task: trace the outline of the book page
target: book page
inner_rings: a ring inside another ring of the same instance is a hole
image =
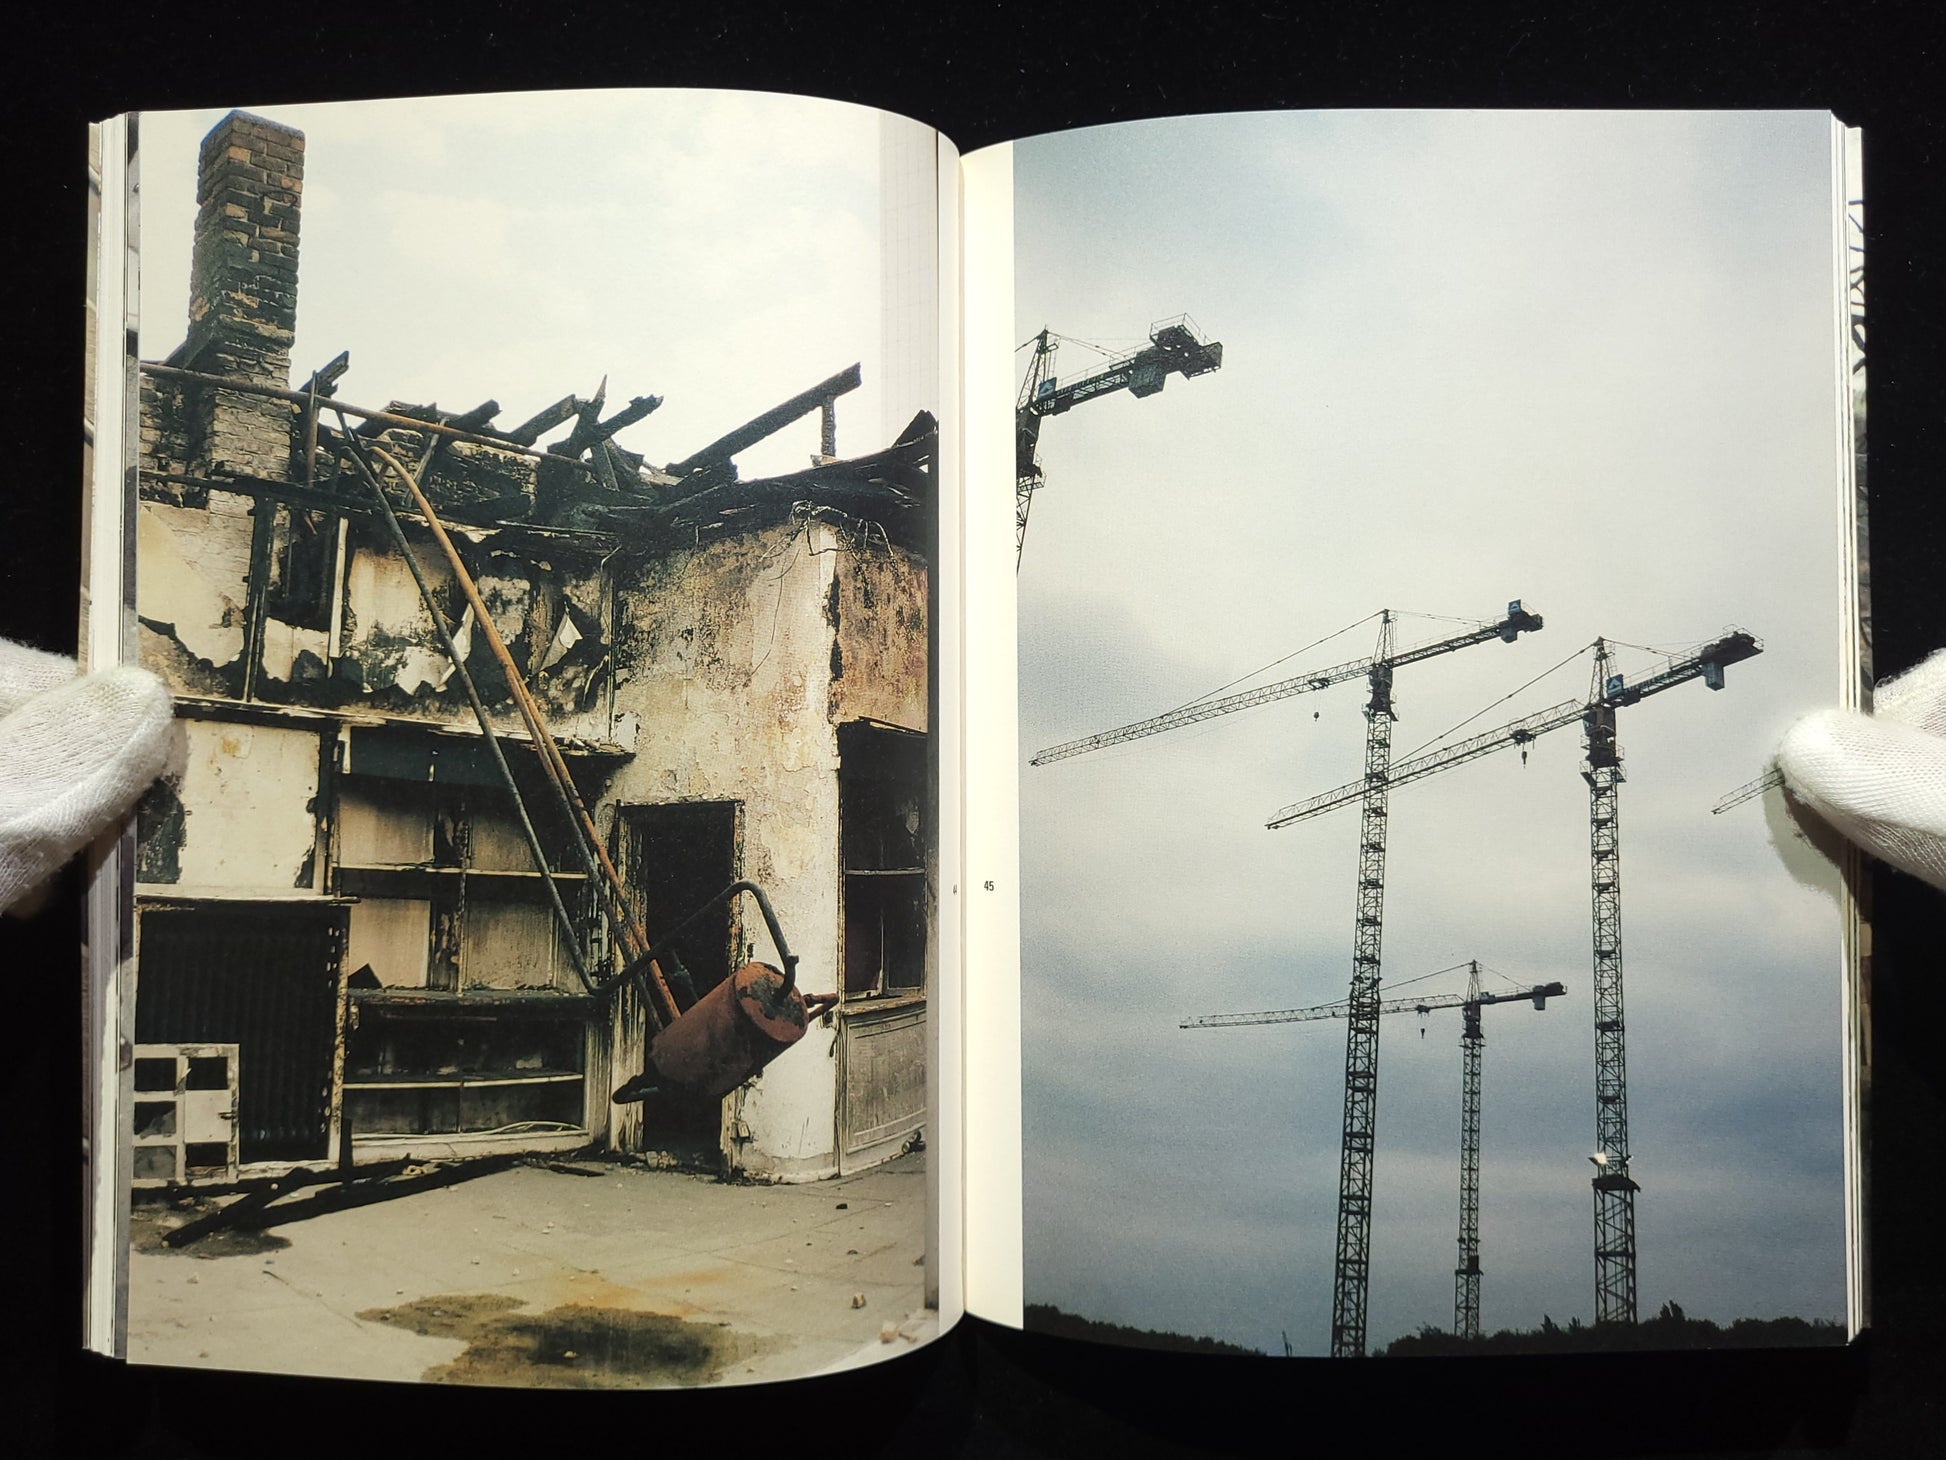
[[[1844,953],[1852,909],[1836,872],[1785,816],[1769,758],[1797,715],[1857,695],[1860,612],[1848,374],[1841,137],[1821,113],[1388,113],[1238,114],[1130,124],[1023,140],[1012,149],[1018,455],[1023,1294],[1028,1328],[1126,1342],[1279,1354],[1425,1353],[1844,1341],[1859,1323],[1856,1011]]]
[[[1013,453],[1013,383],[1008,365],[1012,336],[1014,257],[1012,148],[1002,144],[965,157],[965,412],[967,496],[966,514],[966,866],[970,883],[967,916],[966,1134],[967,1309],[991,1321],[1019,1326],[1021,1310],[1021,1056],[1019,844],[1012,513],[1004,489]]]
[[[133,405],[139,262],[139,223],[135,189],[137,128],[133,118],[115,118],[90,129],[89,288],[91,311],[84,424],[83,559],[81,563],[79,657],[85,666],[126,662],[134,656],[137,631],[132,579],[127,570],[127,530],[135,515]],[[128,1070],[119,1053],[131,1040],[130,932],[125,914],[134,868],[133,827],[123,827],[90,850],[83,947],[83,1234],[84,1294],[82,1340],[87,1349],[106,1354],[118,1353],[127,1276],[126,1199],[131,1151],[119,1134],[128,1091]]]
[[[958,644],[957,509],[957,360],[953,155],[931,128],[859,107],[751,93],[607,91],[142,115],[141,360],[119,422],[140,476],[125,522],[98,515],[92,548],[134,555],[127,645],[95,637],[95,658],[136,657],[171,686],[180,724],[170,767],[141,807],[125,897],[99,888],[134,956],[98,979],[124,1023],[103,1033],[103,1120],[124,1178],[98,1173],[96,1203],[121,1229],[94,1252],[91,1341],[137,1362],[349,1377],[599,1387],[694,1385],[801,1377],[905,1354],[958,1316],[957,1180],[957,1092],[941,1089],[939,1040],[958,1053],[957,752],[940,644]]]
[[[1863,142],[1861,130],[1831,119],[1833,190],[1837,204],[1832,221],[1832,298],[1835,328],[1843,341],[1834,396],[1841,531],[1846,539],[1837,569],[1841,622],[1841,659],[1836,702],[1846,710],[1871,708],[1873,671],[1866,435],[1866,325]],[[1840,858],[1846,881],[1843,1026],[1846,1222],[1848,1265],[1848,1324],[1854,1333],[1870,1326],[1870,1247],[1867,1221],[1869,1176],[1864,1118],[1870,1095],[1871,871],[1855,848],[1847,848]]]

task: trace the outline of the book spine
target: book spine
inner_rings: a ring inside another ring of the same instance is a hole
[[[94,126],[90,134],[87,331],[83,415],[83,484],[79,657],[84,671],[137,662],[133,572],[138,323],[137,118],[127,115]],[[131,823],[108,833],[91,849],[82,941],[83,1014],[84,1346],[97,1353],[125,1357],[130,1145],[118,1137],[127,1124],[132,1075],[133,947],[132,899],[135,831]]]

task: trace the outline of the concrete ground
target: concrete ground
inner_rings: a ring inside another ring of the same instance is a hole
[[[176,1249],[162,1245],[161,1234],[197,1213],[180,1205],[138,1203],[132,1225],[127,1353],[135,1362],[375,1379],[597,1387],[750,1382],[798,1377],[893,1356],[937,1333],[936,1315],[922,1308],[926,1219],[924,1153],[911,1153],[858,1176],[795,1186],[729,1185],[704,1176],[587,1160],[522,1164],[441,1187],[252,1232],[216,1232]]]

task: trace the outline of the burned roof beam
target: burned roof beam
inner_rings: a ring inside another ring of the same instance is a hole
[[[575,414],[581,404],[571,393],[506,433],[508,439],[522,446],[532,446],[542,434],[555,428]]]
[[[499,414],[501,407],[497,401],[488,400],[469,411],[457,416],[443,415],[439,417],[440,423],[462,430],[485,432],[487,425]]]
[[[920,413],[896,445],[871,455],[818,466],[786,475],[737,483],[720,483],[678,499],[659,501],[652,505],[603,508],[595,512],[595,518],[618,529],[654,527],[751,506],[803,498],[887,501],[904,509],[924,505],[929,468],[936,445],[936,424],[930,414]]]
[[[569,437],[546,448],[553,454],[569,458],[578,458],[590,441],[596,439],[600,411],[605,401],[607,378],[605,375],[592,399],[576,402],[575,410],[576,422]]]
[[[765,510],[779,511],[803,500],[858,513],[885,514],[889,507],[896,515],[885,520],[901,520],[926,508],[925,496],[884,478],[823,484],[814,496],[794,487],[787,479],[774,479],[753,485],[760,489],[753,495],[724,488],[668,506],[597,508],[591,516],[609,529],[639,541],[655,541],[665,532],[678,531],[686,535],[691,528],[715,522],[726,523],[743,514]]]
[[[608,443],[604,441],[595,441],[589,454],[602,486],[611,493],[619,495],[621,488],[613,462],[606,448]]]
[[[335,395],[337,383],[349,370],[349,351],[342,351],[324,366],[312,374],[301,392],[327,398]]]
[[[638,462],[631,458],[632,454],[627,452],[611,440],[603,440],[597,449],[607,456],[620,480],[621,489],[625,491],[642,491],[648,490],[638,474]]]
[[[434,424],[495,438],[501,434],[488,430],[488,423],[500,412],[498,401],[489,400],[467,412],[457,413],[441,411],[436,403],[421,405],[396,401],[389,403],[388,412],[419,424]],[[387,424],[367,423],[355,432],[362,438],[371,438],[395,428]]]
[[[766,412],[681,461],[670,465],[666,470],[679,477],[727,463],[741,451],[815,410],[821,409],[841,395],[856,389],[862,384],[861,366],[857,363]]]
[[[561,460],[565,459],[494,434],[470,431],[438,423],[339,402],[334,398],[330,403],[331,411],[410,430],[431,433],[469,442],[537,460]],[[260,385],[253,382],[146,361],[139,364],[139,370],[160,380],[174,380],[276,399],[301,407],[311,401],[306,392]],[[576,468],[593,476],[593,465],[567,458]]]
[[[655,396],[643,396],[631,399],[628,405],[614,415],[600,422],[598,429],[599,439],[606,441],[613,437],[618,431],[646,417],[662,404],[662,398]]]
[[[144,499],[173,504],[168,494],[159,490],[166,486],[181,486],[281,502],[297,508],[361,520],[379,517],[376,509],[327,488],[310,488],[282,480],[244,476],[213,478],[183,473],[142,473]],[[613,534],[532,522],[509,514],[513,509],[531,507],[524,495],[473,503],[452,504],[442,509],[445,517],[464,524],[470,533],[482,529],[497,534],[512,534],[508,541],[526,541],[596,553],[607,552],[614,546]],[[398,516],[409,522],[421,521],[414,512],[400,509]]]
[[[607,442],[617,432],[646,417],[662,404],[661,397],[645,396],[632,398],[628,405],[611,417],[600,419],[599,413],[605,397],[606,380],[592,401],[574,402],[574,411],[580,418],[569,438],[548,448],[555,454],[567,457],[578,457],[584,451]]]
[[[644,418],[660,406],[662,398],[654,396],[635,397],[621,410],[606,419],[599,418],[607,383],[606,376],[592,400],[574,402],[574,412],[578,419],[569,437],[548,447],[549,452],[562,459],[579,459],[585,451],[599,483],[610,495],[621,496],[626,482],[629,487],[639,485],[634,464],[626,459],[612,439],[616,432]]]

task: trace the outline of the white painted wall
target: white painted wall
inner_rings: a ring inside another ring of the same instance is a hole
[[[163,776],[172,782],[185,810],[179,854],[181,888],[238,894],[253,892],[290,897],[295,889],[310,888],[315,834],[314,805],[318,787],[319,737],[318,731],[197,719],[178,720],[179,737]]]
[[[840,880],[836,720],[863,713],[924,729],[925,569],[901,549],[855,548],[832,527],[815,522],[780,524],[660,558],[619,593],[617,715],[637,721],[636,758],[619,772],[602,797],[605,804],[729,799],[744,803],[743,875],[765,887],[799,962],[799,987],[812,994],[839,988]],[[790,1180],[827,1176],[836,1170],[837,1030],[818,1024],[732,1100],[732,1117],[750,1130],[732,1160],[747,1174]],[[775,959],[754,907],[744,908],[744,926],[755,957]],[[916,647],[892,653],[893,630],[916,631]],[[832,680],[834,640],[844,672]]]

